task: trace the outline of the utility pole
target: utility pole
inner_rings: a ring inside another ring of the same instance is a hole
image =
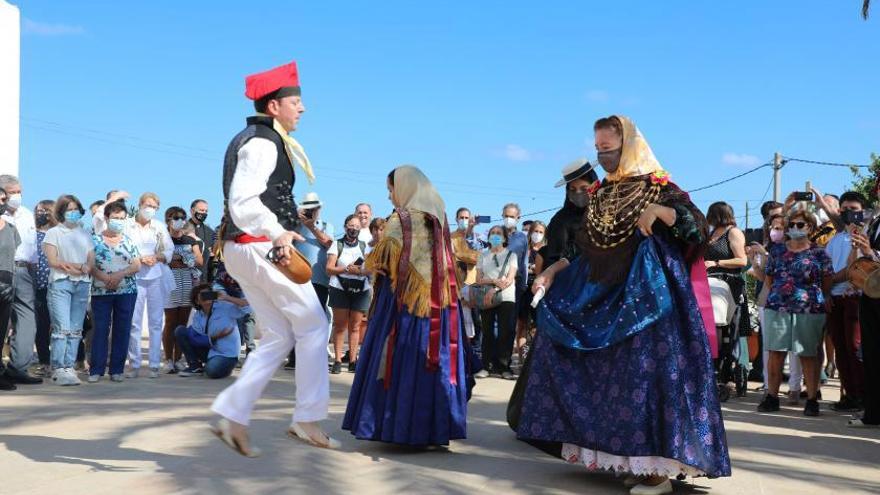
[[[750,215],[748,202],[746,200],[745,205],[745,212],[746,210],[745,217],[745,230],[749,230],[749,215]]]
[[[781,194],[781,179],[782,157],[780,153],[776,152],[774,155],[773,172],[774,193],[773,198],[774,201],[779,202]]]

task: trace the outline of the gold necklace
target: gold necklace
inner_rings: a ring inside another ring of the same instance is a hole
[[[586,230],[592,244],[603,249],[609,249],[617,246],[628,240],[634,233],[639,218],[649,204],[656,202],[659,197],[661,188],[659,184],[650,184],[641,180],[634,181],[617,181],[608,186],[599,189],[590,199]]]

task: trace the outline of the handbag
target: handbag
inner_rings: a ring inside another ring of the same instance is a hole
[[[471,285],[468,294],[468,305],[476,308],[482,310],[492,309],[498,306],[502,303],[502,291],[493,285]],[[501,274],[506,273],[506,269],[513,252],[509,251],[501,268]],[[486,301],[487,294],[491,292],[495,292],[488,304]]]

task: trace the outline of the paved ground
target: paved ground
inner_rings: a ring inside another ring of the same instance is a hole
[[[268,388],[254,418],[252,436],[265,455],[252,461],[235,455],[207,432],[209,403],[228,381],[164,376],[157,380],[142,378],[121,384],[107,382],[76,387],[35,386],[0,395],[0,494],[121,494],[130,489],[138,494],[315,493],[424,493],[474,494],[481,493],[571,493],[626,494],[624,488],[608,474],[588,474],[584,469],[558,461],[516,440],[504,421],[506,402],[513,383],[494,379],[480,381],[470,408],[468,440],[456,442],[447,450],[421,451],[358,441],[339,429],[352,374],[332,377],[331,417],[324,425],[344,443],[341,452],[312,449],[282,435],[289,421],[293,393],[292,372],[280,370]],[[829,411],[824,402],[822,418],[804,418],[799,409],[787,408],[777,415],[760,415],[753,411],[759,394],[751,392],[749,399],[731,400],[723,408],[734,467],[733,478],[678,484],[675,493],[754,494],[880,493],[880,431],[855,431],[844,428],[845,417]],[[830,399],[834,388],[826,387]]]

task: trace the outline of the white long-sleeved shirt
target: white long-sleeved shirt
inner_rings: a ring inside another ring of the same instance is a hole
[[[258,237],[267,235],[272,241],[281,236],[285,230],[278,220],[276,215],[261,202],[260,195],[267,189],[267,182],[275,168],[278,158],[276,146],[272,141],[264,138],[251,138],[238,152],[238,163],[231,182],[227,204],[230,216],[235,225],[247,234]]]
[[[173,242],[165,224],[154,218],[145,227],[138,223],[134,217],[129,217],[125,219],[126,224],[124,234],[129,237],[137,247],[141,256],[163,254],[166,260],[171,260],[174,248]],[[137,276],[138,279],[147,280],[158,278],[162,275],[160,264],[158,263],[152,267],[142,264]],[[96,212],[93,218],[94,233],[100,235],[106,229],[107,223],[104,216],[104,204]],[[161,250],[159,245],[161,240]]]
[[[11,216],[8,212],[3,215],[3,219],[15,226],[19,233],[21,239],[21,243],[16,250],[14,260],[18,262],[37,263],[38,259],[38,255],[36,243],[36,230],[34,216],[32,212],[24,206],[20,206]]]

